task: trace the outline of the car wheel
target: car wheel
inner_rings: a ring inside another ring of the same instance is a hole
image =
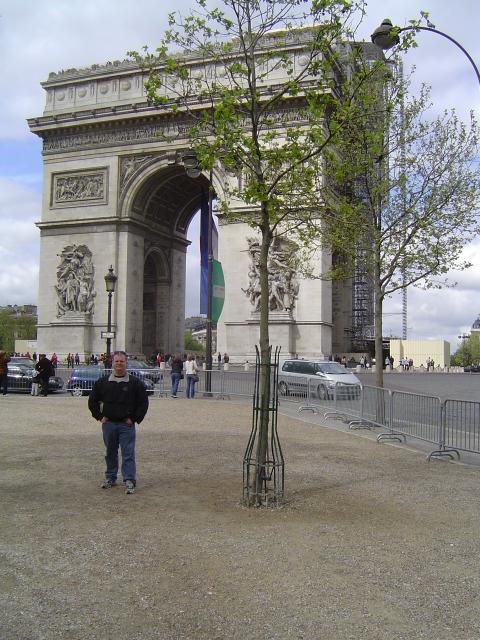
[[[83,396],[83,389],[80,387],[76,387],[72,389],[71,388],[70,392],[72,396],[79,397]]]
[[[328,400],[329,397],[328,392],[325,386],[323,385],[318,385],[317,390],[317,395],[320,400]]]
[[[283,381],[282,380],[279,384],[279,391],[280,395],[284,396],[288,396],[289,394],[289,390],[287,384]]]

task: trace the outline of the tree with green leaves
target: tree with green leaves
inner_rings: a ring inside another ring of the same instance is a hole
[[[197,352],[204,353],[205,349],[203,344],[197,339],[193,336],[191,330],[185,330],[184,335],[184,345],[186,351],[193,351]]]
[[[271,415],[269,312],[269,253],[276,238],[281,234],[293,234],[305,238],[318,234],[322,208],[326,207],[322,193],[322,152],[335,139],[336,131],[329,128],[328,117],[336,102],[336,91],[346,77],[338,58],[346,53],[342,43],[351,38],[351,29],[362,14],[364,3],[341,0],[324,0],[311,3],[301,0],[225,0],[210,10],[205,0],[197,0],[197,9],[185,18],[175,13],[169,16],[170,26],[155,53],[133,54],[150,71],[146,85],[149,98],[158,108],[185,115],[189,123],[189,146],[195,153],[201,167],[209,176],[218,164],[231,175],[240,177],[230,185],[220,206],[224,215],[242,219],[258,231],[258,244],[260,361],[260,417],[258,443],[256,450],[255,502],[260,503],[261,484],[268,455],[269,427]],[[231,208],[231,202],[244,204]]]
[[[170,26],[155,52],[131,53],[149,72],[146,86],[149,99],[160,112],[182,114],[188,124],[188,146],[195,154],[201,168],[209,177],[219,165],[231,177],[219,205],[226,219],[241,220],[256,230],[258,239],[258,264],[260,356],[260,419],[256,452],[255,503],[261,502],[260,480],[266,475],[271,409],[269,311],[269,254],[282,234],[301,246],[307,245],[320,235],[324,220],[335,206],[329,185],[324,181],[324,152],[333,145],[348,121],[356,114],[354,107],[356,93],[375,71],[375,63],[362,69],[362,74],[353,74],[357,49],[353,44],[353,34],[364,15],[365,2],[342,0],[223,0],[213,8],[207,7],[207,0],[197,0],[196,9],[184,18],[175,12],[169,16]],[[378,50],[373,58],[383,56]]]
[[[468,336],[462,337],[462,342],[458,345],[455,353],[451,357],[451,366],[465,366],[473,364],[480,364],[480,336],[478,332],[472,332],[472,334]]]
[[[0,349],[4,350],[8,352],[13,352],[15,348],[15,339],[32,340],[36,338],[36,318],[30,315],[17,315],[8,308],[2,308],[0,311]]]
[[[408,94],[409,83],[404,80],[403,73],[396,73],[385,67],[378,69],[378,75],[359,88],[352,109],[352,117],[337,138],[335,154],[328,152],[327,171],[329,180],[336,185],[338,200],[334,215],[327,219],[323,240],[342,256],[332,270],[334,277],[349,277],[360,268],[374,293],[376,384],[383,387],[382,322],[383,303],[389,296],[410,286],[437,288],[450,285],[447,275],[451,269],[463,270],[471,265],[462,258],[462,249],[480,230],[478,215],[480,200],[480,172],[475,162],[478,152],[479,130],[472,112],[469,124],[461,122],[453,110],[429,119],[429,92],[425,86],[416,97]]]

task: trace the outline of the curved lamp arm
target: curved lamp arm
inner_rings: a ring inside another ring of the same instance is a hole
[[[398,34],[402,32],[411,30],[416,31],[429,31],[440,35],[452,42],[463,52],[470,62],[476,74],[478,81],[480,85],[480,72],[476,64],[473,59],[463,46],[453,38],[447,34],[433,27],[414,26],[410,27],[393,27],[391,20],[385,19],[379,27],[375,30],[371,36],[372,42],[383,50],[387,50],[399,43],[400,39]]]

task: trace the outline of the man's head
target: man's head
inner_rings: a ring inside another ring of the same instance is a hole
[[[126,372],[127,362],[127,354],[123,351],[115,351],[113,355],[112,367],[115,377],[121,377],[125,376]]]

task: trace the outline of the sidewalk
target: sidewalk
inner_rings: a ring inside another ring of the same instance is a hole
[[[421,454],[322,426],[310,418],[279,415],[279,431],[286,462],[286,503],[281,509],[245,509],[241,504],[243,455],[251,425],[251,405],[229,401],[154,399],[144,424],[137,429],[138,493],[127,497],[120,488],[99,490],[103,472],[103,447],[99,425],[90,418],[85,399],[62,396],[43,398],[12,395],[2,399],[0,474],[2,493],[0,588],[1,640],[180,640],[279,640],[324,638],[330,640],[471,640],[480,635],[479,576],[476,566],[479,550],[478,468],[435,460],[428,464]]]

